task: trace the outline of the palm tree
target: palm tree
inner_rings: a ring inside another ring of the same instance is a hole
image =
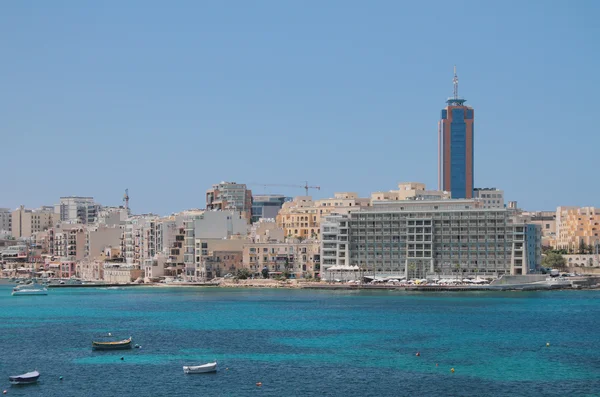
[[[416,264],[415,266],[414,262],[411,262],[408,266],[409,273],[408,276],[409,276],[408,279],[409,279],[413,278],[410,276],[412,272],[413,277],[414,276],[416,268]]]

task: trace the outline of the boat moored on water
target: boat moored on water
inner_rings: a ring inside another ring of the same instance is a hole
[[[10,383],[15,385],[28,384],[36,383],[38,381],[40,374],[38,371],[33,371],[23,374],[14,376],[10,376],[9,379]]]
[[[203,373],[216,372],[217,368],[217,362],[212,362],[214,363],[209,363],[201,365],[195,366],[183,366],[183,370],[185,374],[194,374]]]
[[[13,288],[12,292],[12,296],[36,295],[48,295],[48,290],[46,287],[34,284],[26,284],[22,285],[19,285]]]
[[[132,337],[129,337],[128,339],[112,341],[92,341],[92,350],[124,350],[132,348]]]

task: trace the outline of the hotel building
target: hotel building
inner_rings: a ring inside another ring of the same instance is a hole
[[[370,276],[421,278],[437,274],[527,274],[536,272],[541,264],[541,229],[539,225],[526,224],[517,217],[515,212],[507,209],[485,209],[480,201],[464,200],[408,201],[376,205],[343,215],[329,216],[322,226],[322,265],[323,271],[332,266],[356,266]]]

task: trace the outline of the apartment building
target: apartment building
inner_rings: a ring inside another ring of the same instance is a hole
[[[151,214],[130,217],[127,221],[123,231],[123,237],[121,245],[121,249],[126,263],[141,265],[145,259],[151,259],[156,253],[156,230],[159,217]]]
[[[86,227],[86,232],[85,257],[92,259],[104,255],[107,248],[116,248],[121,246],[121,241],[123,233],[123,228],[119,226],[107,226],[103,224]]]
[[[556,238],[555,247],[558,249],[565,249],[573,252],[577,252],[582,244],[586,246],[590,246],[595,247],[600,241],[599,235],[600,231],[600,209],[592,207],[558,207],[556,211]]]
[[[537,224],[541,226],[542,240],[542,246],[553,247],[556,245],[556,211],[536,211],[534,212],[522,212],[522,217],[529,223]]]
[[[494,188],[474,188],[473,191],[473,198],[481,200],[483,202],[484,208],[504,208],[504,191]]]
[[[196,212],[191,214],[183,221],[184,227],[184,260],[186,276],[194,278],[203,277],[209,272],[204,267],[206,258],[212,256],[215,251],[241,251],[242,243],[236,242],[245,239],[248,233],[249,227],[247,220],[242,212],[231,210],[223,210],[219,211],[212,211]]]
[[[445,191],[431,190],[427,190],[425,183],[415,182],[404,182],[398,184],[398,189],[385,192],[381,191],[371,193],[371,204],[382,202],[410,200],[442,200],[451,198],[450,193]]]
[[[87,233],[83,225],[71,225],[65,224],[48,230],[48,245],[50,250],[49,254],[55,258],[73,262],[81,260],[86,257]]]
[[[305,240],[301,241],[295,238],[280,242],[275,241],[261,242],[250,242],[244,245],[243,250],[243,257],[244,265],[254,274],[260,276],[263,268],[267,268],[270,275],[274,277],[288,271],[295,278],[311,278],[319,275],[321,262],[320,243],[316,240]]]
[[[27,209],[21,206],[11,213],[11,233],[14,238],[30,238],[33,234],[53,227],[58,221],[58,216],[53,211],[51,207],[42,207],[38,209]]]
[[[55,213],[58,214],[60,221],[64,223],[70,223],[93,224],[97,219],[101,207],[99,204],[95,203],[93,197],[69,196],[67,197],[61,197],[59,203],[54,206]]]
[[[422,201],[411,200],[389,204],[381,204],[342,216],[329,216],[323,226],[323,240],[322,244],[323,270],[336,265],[357,266],[363,273],[372,276],[421,278],[436,274],[485,273],[498,275],[507,274],[526,274],[536,272],[541,263],[541,229],[539,225],[526,224],[516,216],[513,210],[483,208],[481,201],[466,199],[456,200]]]
[[[252,215],[252,194],[251,190],[248,190],[245,184],[239,184],[235,182],[223,182],[213,185],[212,188],[207,190],[206,195],[206,210],[234,210],[240,212],[247,221],[250,222]]]
[[[12,230],[12,215],[10,209],[6,208],[0,208],[0,237],[1,239],[3,235],[10,235]]]
[[[203,261],[198,265],[196,272],[196,277],[200,280],[209,280],[218,277],[222,277],[228,274],[235,275],[237,271],[243,267],[243,251],[239,250],[226,251],[216,250],[211,252],[211,255],[205,257]]]
[[[228,273],[234,273],[243,267],[243,259],[242,255],[244,245],[247,241],[245,237],[239,236],[235,236],[229,239],[207,238],[197,238],[195,241],[195,264],[194,277],[198,280],[204,281],[209,280],[215,277],[221,277]]]
[[[320,225],[322,218],[332,213],[346,213],[370,206],[370,199],[366,198],[359,198],[357,194],[352,192],[342,192],[340,193],[335,193],[333,198],[323,199],[313,201],[311,196],[299,196],[290,202],[284,203],[276,219],[278,225],[284,229],[285,237],[293,237],[305,239],[319,239],[321,231]]]

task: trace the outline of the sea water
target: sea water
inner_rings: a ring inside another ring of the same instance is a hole
[[[10,296],[10,286],[0,288],[0,388],[12,396],[439,396],[600,396],[600,291],[425,293],[394,291],[327,291],[272,289],[166,288],[142,287],[117,289],[87,288],[50,289],[48,296]],[[93,352],[90,343],[95,337],[110,333],[114,336],[129,337],[142,348],[125,351]],[[10,386],[7,377],[36,369],[42,373],[38,385]],[[214,374],[185,375],[181,366],[201,364],[217,360],[220,369]]]

